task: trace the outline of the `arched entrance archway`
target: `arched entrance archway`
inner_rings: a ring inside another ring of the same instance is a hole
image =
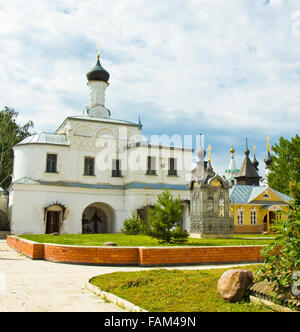
[[[64,214],[66,209],[62,204],[56,203],[57,204],[52,204],[49,206],[45,208],[45,223],[46,221],[45,229],[45,233],[48,234],[56,233],[60,233],[61,228],[64,217]]]
[[[110,233],[114,233],[114,212],[112,208],[108,205],[104,203],[97,202],[89,205],[84,210],[82,216],[82,234],[93,234]]]

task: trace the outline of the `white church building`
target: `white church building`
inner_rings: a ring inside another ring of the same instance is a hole
[[[28,137],[14,147],[14,166],[12,183],[9,190],[9,200],[8,209],[11,234],[41,234],[58,232],[71,234],[86,233],[117,233],[121,231],[125,219],[135,212],[144,218],[148,207],[152,205],[163,190],[168,189],[175,196],[181,195],[183,209],[182,228],[189,232],[189,187],[192,165],[192,150],[180,147],[151,144],[142,139],[142,124],[113,119],[109,111],[105,106],[105,91],[109,84],[109,73],[101,66],[98,55],[97,63],[87,74],[90,102],[81,115],[67,117],[54,133],[41,133]]]

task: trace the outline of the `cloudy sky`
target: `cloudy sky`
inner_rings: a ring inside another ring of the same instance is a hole
[[[36,132],[54,132],[67,115],[81,115],[89,100],[85,74],[96,63],[97,45],[101,43],[101,64],[110,74],[110,84],[106,94],[106,107],[110,109],[113,118],[137,122],[140,115],[143,124],[144,135],[148,137],[153,134],[168,135],[191,135],[204,134],[205,149],[211,143],[213,168],[223,175],[230,158],[229,149],[233,143],[236,150],[236,162],[239,167],[244,157],[245,139],[248,138],[250,150],[255,143],[260,164],[260,174],[264,175],[263,159],[266,154],[266,136],[270,135],[272,145],[282,136],[289,138],[300,132],[300,0],[88,0],[12,0],[0,0],[0,106],[14,107],[19,113],[19,123],[33,119]]]

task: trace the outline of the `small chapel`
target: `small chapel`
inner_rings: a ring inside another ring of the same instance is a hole
[[[265,166],[265,177],[264,179],[259,175],[258,170],[259,163],[256,158],[255,153],[256,147],[253,145],[253,160],[250,159],[250,151],[246,140],[245,157],[240,169],[237,169],[234,159],[234,155],[235,151],[233,147],[230,149],[231,157],[228,169],[225,172],[225,177],[232,185],[230,189],[231,213],[234,218],[234,233],[257,233],[270,232],[272,224],[279,218],[285,218],[279,211],[288,211],[290,202],[292,198],[271,188],[268,183],[268,176],[270,172],[270,167],[272,160],[269,138],[267,136],[267,154],[264,160]]]

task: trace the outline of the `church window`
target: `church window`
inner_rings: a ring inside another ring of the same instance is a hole
[[[262,197],[265,198],[270,198],[269,194],[268,193],[264,193]]]
[[[118,159],[113,159],[112,162],[112,177],[121,177],[121,173],[120,160]]]
[[[175,158],[169,158],[169,164],[168,173],[169,177],[170,175],[177,176],[177,159]]]
[[[258,209],[254,208],[252,209],[251,210],[251,225],[256,225],[257,223],[257,210]]]
[[[224,198],[222,197],[220,197],[219,200],[218,213],[219,217],[224,217],[225,213],[225,205]]]
[[[91,157],[85,157],[84,162],[84,175],[88,176],[92,176],[96,175],[94,173],[95,166],[94,168],[95,159]]]
[[[46,168],[46,172],[49,173],[57,173],[57,155],[55,154],[47,154]]]
[[[146,174],[149,175],[156,175],[156,157],[148,156],[147,161],[147,169]]]
[[[237,211],[237,221],[238,225],[243,225],[244,223],[244,210],[241,206]]]

